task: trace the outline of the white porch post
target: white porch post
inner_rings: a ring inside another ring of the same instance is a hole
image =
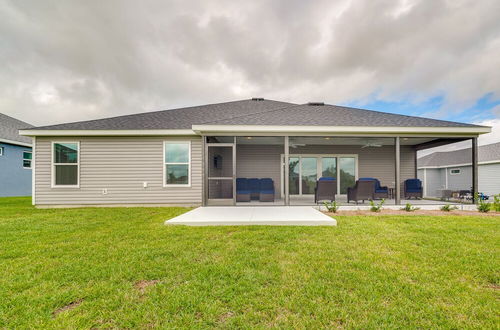
[[[401,202],[401,194],[400,173],[400,138],[399,136],[395,138],[395,204],[400,206]]]
[[[206,136],[202,135],[202,189],[202,206],[207,206],[208,190],[208,162],[207,157],[208,159],[208,148],[206,145]]]
[[[284,175],[284,179],[285,199],[285,205],[289,206],[290,204],[289,191],[289,136],[285,136],[284,139],[285,139],[284,144]]]

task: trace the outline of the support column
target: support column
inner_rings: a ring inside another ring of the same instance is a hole
[[[395,202],[396,206],[401,204],[401,199],[400,168],[400,137],[396,137],[395,140]]]
[[[208,159],[207,161],[208,155],[208,148],[206,145],[206,136],[202,135],[202,189],[202,206],[207,206],[208,190]]]
[[[285,200],[285,205],[288,206],[290,205],[289,190],[289,136],[285,136],[284,139],[285,139],[284,144],[284,166],[284,180]]]
[[[236,168],[237,164],[236,157],[236,142],[237,140],[235,135],[233,138],[232,157],[232,165],[233,177],[232,181],[233,195],[233,206],[236,206]]]
[[[471,141],[472,141],[472,189],[473,199],[474,203],[478,204],[478,199],[476,198],[478,193],[478,146],[477,137],[473,137]]]

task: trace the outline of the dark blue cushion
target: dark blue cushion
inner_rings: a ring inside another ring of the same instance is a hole
[[[323,177],[319,178],[319,181],[335,181],[336,179],[332,177]]]
[[[405,182],[406,191],[409,192],[420,192],[422,189],[422,185],[420,180],[418,179],[407,179]]]
[[[252,193],[259,193],[260,191],[260,180],[257,178],[251,178],[249,179],[248,180],[248,188],[251,192]]]
[[[262,178],[264,179],[260,179],[260,190],[261,194],[263,191],[272,191],[273,194],[274,192],[274,184],[272,179],[268,178]]]
[[[236,181],[236,188],[237,192],[245,191],[249,191],[248,183],[248,179],[244,178],[237,178]]]

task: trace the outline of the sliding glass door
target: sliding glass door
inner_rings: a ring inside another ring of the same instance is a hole
[[[347,194],[347,188],[354,185],[357,175],[357,155],[289,155],[289,189],[290,195],[310,195],[314,194],[317,180],[322,177],[331,177],[337,179],[337,191],[341,194]]]

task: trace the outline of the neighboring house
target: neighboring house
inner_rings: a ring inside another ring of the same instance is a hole
[[[0,197],[13,196],[30,196],[32,193],[32,151],[31,138],[19,135],[19,129],[24,129],[33,127],[34,126],[0,113]]]
[[[424,195],[431,197],[440,197],[439,190],[444,189],[448,189],[453,191],[464,190],[470,190],[472,186],[472,157],[471,148],[463,149],[445,152],[436,152],[418,159],[418,176],[424,183]],[[478,191],[488,195],[500,194],[500,142],[491,144],[478,147]]]
[[[320,103],[296,104],[254,98],[246,100],[129,115],[110,118],[40,127],[21,131],[22,135],[34,137],[34,150],[35,182],[33,203],[40,206],[71,205],[157,204],[162,205],[236,205],[236,195],[265,193],[263,200],[284,205],[313,204],[316,180],[322,177],[334,177],[339,199],[345,198],[347,190],[358,178],[367,177],[377,178],[382,186],[388,186],[394,203],[400,204],[400,196],[404,196],[404,180],[416,177],[416,154],[418,150],[471,139],[476,146],[478,135],[492,131],[488,127],[337,106]],[[245,178],[270,179],[259,181],[254,185],[236,187],[236,181]]]

